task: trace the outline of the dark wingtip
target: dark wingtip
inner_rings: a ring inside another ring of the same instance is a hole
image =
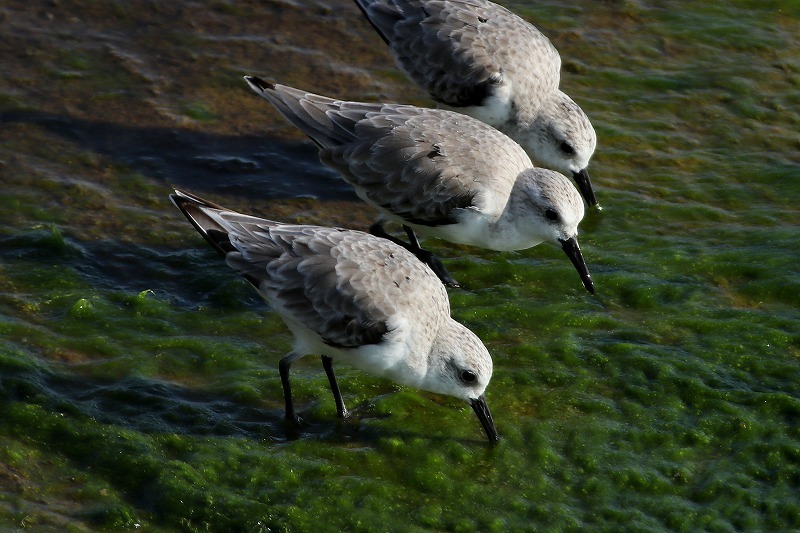
[[[390,41],[388,37],[382,30],[373,20],[368,11],[368,2],[354,0],[356,4],[364,16],[373,28],[379,35],[385,43],[391,47]]]
[[[173,194],[170,194],[170,198],[176,206],[180,208],[180,205],[194,204],[221,210],[226,210],[226,208],[220,205],[183,190],[175,188]]]
[[[199,199],[190,194],[178,189],[174,189],[174,193],[169,195],[171,201],[185,216],[189,217],[188,213],[189,205],[203,203],[198,201]]]
[[[225,208],[180,189],[175,189],[173,194],[169,195],[171,201],[184,215],[195,228],[223,258],[231,251],[235,249],[232,245],[226,231],[221,227],[206,213],[205,209],[225,210]]]
[[[268,90],[275,90],[275,85],[260,78],[259,77],[246,75],[244,78],[246,82],[250,85],[253,90],[262,92]]]

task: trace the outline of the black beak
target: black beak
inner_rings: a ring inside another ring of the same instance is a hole
[[[588,268],[582,256],[576,236],[565,240],[558,239],[562,243],[562,248],[571,261],[578,272],[587,291],[593,294],[595,293],[593,282],[589,273]]]
[[[598,205],[588,172],[589,171],[585,168],[578,172],[574,172],[573,175],[575,181],[581,194],[588,204],[590,206]]]
[[[484,395],[481,395],[479,398],[471,400],[470,404],[478,417],[486,433],[491,445],[496,444],[500,439],[496,429]]]

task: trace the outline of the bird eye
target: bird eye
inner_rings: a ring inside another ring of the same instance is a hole
[[[546,218],[552,221],[557,221],[559,218],[558,214],[555,210],[551,209],[546,209],[545,214]]]
[[[461,380],[465,383],[472,383],[476,381],[477,377],[475,373],[471,371],[467,370],[463,370],[462,372],[461,370],[460,376]]]
[[[571,144],[570,144],[566,141],[562,141],[559,146],[559,147],[563,153],[568,154],[572,154],[574,153],[574,149]]]

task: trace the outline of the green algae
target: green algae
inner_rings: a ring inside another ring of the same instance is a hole
[[[635,2],[510,4],[545,30],[566,58],[563,87],[589,112],[600,140],[591,171],[604,212],[589,211],[581,227],[580,243],[599,292],[589,297],[563,253],[551,244],[516,253],[496,253],[427,241],[466,288],[450,292],[453,315],[481,336],[493,355],[496,369],[487,396],[503,441],[489,449],[468,406],[455,400],[405,389],[340,365],[336,370],[352,419],[339,423],[318,358],[310,357],[292,366],[296,400],[307,425],[296,440],[286,438],[277,360],[291,348],[291,336],[244,280],[237,280],[165,199],[175,177],[162,169],[186,167],[230,139],[251,135],[261,142],[300,136],[241,83],[242,73],[267,75],[299,87],[346,98],[427,102],[391,66],[380,40],[348,3],[309,11],[286,3],[215,3],[208,12],[180,3],[133,11],[120,4],[86,3],[81,21],[59,20],[60,32],[28,32],[42,14],[24,9],[3,24],[18,53],[8,53],[9,81],[0,86],[0,170],[5,191],[0,204],[0,529],[214,531],[378,530],[516,531],[527,530],[786,530],[799,528],[800,436],[798,219],[797,50],[800,16],[794,3],[741,1],[721,5]],[[241,210],[290,221],[366,227],[373,214],[357,202],[265,197],[229,189],[237,174],[222,165],[217,183],[198,184],[198,193]],[[215,133],[172,167],[159,165],[186,132],[202,129]],[[150,127],[159,150],[133,157],[143,147],[129,140],[139,126]],[[88,26],[118,37],[102,46],[73,37]],[[262,171],[291,181],[295,165]],[[110,139],[91,139],[95,127]]]
[[[212,110],[203,102],[191,102],[183,106],[182,112],[187,116],[192,119],[200,121],[211,121],[216,119],[216,117]]]

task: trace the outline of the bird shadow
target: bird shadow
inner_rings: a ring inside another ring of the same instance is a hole
[[[220,193],[259,199],[311,197],[328,200],[357,200],[355,193],[335,172],[323,166],[310,142],[291,142],[260,135],[222,135],[183,128],[144,127],[84,119],[31,110],[13,110],[0,114],[0,125],[17,123],[33,125],[81,147],[155,179],[200,193]]]
[[[26,124],[42,130],[119,165],[166,184],[185,188],[199,194],[231,196],[256,200],[309,197],[326,200],[359,201],[351,187],[319,162],[316,150],[310,142],[291,142],[259,135],[222,135],[183,128],[143,127],[85,119],[33,110],[12,110],[0,113],[0,128],[13,124]],[[198,261],[198,251],[168,249],[158,242],[140,242],[134,247],[120,239],[88,238],[72,235],[61,237],[54,243],[46,228],[23,231],[0,239],[0,249],[10,262],[18,259],[39,261],[47,266],[59,257],[62,266],[70,266],[97,287],[140,292],[144,286],[190,305],[198,303],[195,295],[201,294],[200,304],[220,293],[220,286],[230,289],[228,272],[222,267],[199,272],[191,266]],[[255,294],[236,290],[236,295],[257,306],[261,305]]]
[[[374,412],[374,398],[352,406],[345,420],[332,417],[319,418],[315,412],[321,399],[312,400],[299,407],[303,421],[300,426],[286,422],[283,407],[270,408],[226,395],[159,380],[136,377],[105,379],[49,370],[15,367],[3,364],[0,373],[0,404],[18,402],[37,405],[46,411],[78,421],[86,421],[110,427],[118,427],[148,435],[185,435],[199,437],[222,437],[241,438],[273,444],[289,443],[296,440],[315,440],[341,444],[376,445],[379,440],[390,437],[406,440],[423,438],[432,442],[460,441],[466,444],[476,444],[480,439],[465,439],[443,435],[431,435],[408,429],[393,429],[389,432],[369,422],[387,418],[392,415]]]
[[[236,436],[254,438],[282,438],[281,427],[283,423],[282,411],[265,409],[235,401],[221,395],[167,382],[136,377],[127,377],[120,379],[99,379],[76,374],[38,369],[4,368],[0,380],[0,400],[37,404],[47,411],[61,413],[77,420],[91,420],[100,424],[119,426],[146,434],[183,434],[201,436]]]

